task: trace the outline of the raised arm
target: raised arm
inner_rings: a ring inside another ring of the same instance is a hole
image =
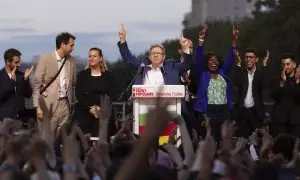
[[[136,68],[139,68],[141,63],[142,63],[142,58],[137,58],[131,54],[131,53],[128,47],[126,40],[126,31],[124,26],[122,23],[119,33],[119,39],[120,41],[118,43],[119,50],[123,60],[125,61],[125,63],[129,64]]]
[[[197,48],[196,55],[196,66],[197,76],[199,77],[204,70],[204,45],[205,37],[207,28],[205,25],[204,29],[202,29],[199,33],[199,44]]]
[[[268,65],[269,57],[270,53],[269,50],[267,50],[266,55],[263,60],[262,63],[262,72],[263,76],[262,83],[261,87],[267,89],[269,88],[270,80],[270,70],[267,65]]]
[[[187,71],[191,68],[192,62],[192,57],[191,53],[189,49],[190,43],[189,45],[189,40],[183,37],[183,35],[181,35],[180,40],[180,44],[184,54],[183,57],[184,57],[184,61],[182,62],[176,63],[175,65],[178,70],[179,68],[179,71],[181,74]]]
[[[225,61],[223,66],[222,67],[222,71],[223,69],[224,73],[229,74],[230,71],[233,65],[235,58],[235,52],[237,48],[237,43],[239,32],[233,25],[232,32],[232,46],[229,51],[228,55]]]

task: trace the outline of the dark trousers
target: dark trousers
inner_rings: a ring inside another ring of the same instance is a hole
[[[256,128],[260,128],[259,127],[263,121],[258,115],[254,107],[252,108],[244,108],[244,107],[239,109],[236,121],[237,128],[237,136],[240,137],[248,138]]]
[[[209,119],[209,123],[211,128],[211,131],[212,135],[217,143],[221,140],[221,128],[223,123],[227,120],[231,120],[231,114],[230,109],[229,109],[227,104],[222,105],[208,104],[207,110],[206,114]]]
[[[204,120],[204,119],[202,114],[198,115],[193,109],[193,104],[190,102],[184,101],[183,99],[182,104],[182,117],[184,118],[190,137],[192,137],[192,133],[195,129],[199,137],[200,136],[204,137],[203,134],[203,127],[201,124]]]

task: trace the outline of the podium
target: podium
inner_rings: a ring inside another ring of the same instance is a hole
[[[136,134],[141,134],[146,124],[147,118],[146,120],[147,114],[149,109],[155,107],[156,101],[156,97],[161,97],[162,101],[166,100],[170,103],[167,108],[169,112],[176,114],[181,114],[181,103],[182,99],[185,95],[185,89],[183,85],[164,85],[161,92],[159,92],[161,86],[138,85],[133,85],[132,87],[133,109],[133,113],[135,120],[133,124],[133,132]],[[168,142],[169,136],[174,130],[177,126],[177,125],[171,122],[163,132],[158,140],[160,145]],[[180,136],[179,128],[177,128],[177,137]]]

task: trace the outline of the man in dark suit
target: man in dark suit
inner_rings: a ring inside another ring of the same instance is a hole
[[[297,137],[300,137],[300,85],[299,81],[300,73],[300,66],[296,67],[296,63],[295,56],[290,54],[286,54],[281,58],[282,62],[282,71],[281,75],[272,82],[271,87],[271,97],[275,100],[271,116],[271,133],[274,137],[282,133],[288,133]]]
[[[204,126],[200,123],[202,122],[198,121],[195,113],[193,110],[193,105],[195,98],[197,98],[195,94],[197,93],[196,74],[196,64],[193,60],[190,70],[181,74],[181,82],[185,87],[185,96],[182,100],[181,113],[186,123],[187,128],[191,137],[192,137],[193,133],[193,130],[195,130],[199,136]],[[181,45],[179,42],[178,47],[178,51],[180,55],[180,63],[184,63],[184,53]],[[190,52],[192,53],[193,51],[193,45],[192,41],[188,40]]]
[[[185,59],[182,63],[175,60],[165,60],[166,55],[165,54],[165,50],[163,46],[158,44],[152,45],[149,52],[149,57],[145,57],[137,58],[131,54],[126,41],[126,31],[123,24],[119,33],[119,37],[120,41],[118,43],[119,50],[122,57],[125,62],[131,65],[136,68],[139,68],[135,82],[136,85],[180,85],[181,83],[180,79],[180,75],[190,69],[192,61],[192,57],[189,49],[189,45],[188,40],[183,37],[180,38],[181,45],[184,53],[184,59]],[[144,67],[141,66],[144,65]]]
[[[265,116],[263,98],[263,90],[266,86],[267,82],[267,62],[269,58],[269,51],[263,61],[263,65],[261,69],[257,68],[257,64],[258,60],[256,51],[253,49],[247,49],[244,54],[244,66],[246,67],[241,67],[241,61],[238,52],[236,52],[237,62],[234,77],[234,84],[238,87],[237,112],[237,116],[236,121],[238,128],[237,135],[243,137],[248,138],[255,129],[259,127],[264,120]]]
[[[5,51],[4,56],[5,64],[4,68],[0,72],[0,120],[1,122],[5,121],[9,119],[18,119],[22,120],[25,110],[25,97],[30,98],[32,94],[32,90],[30,84],[28,76],[32,73],[33,67],[27,69],[24,73],[19,70],[18,69],[21,63],[21,53],[17,50],[12,48]]]

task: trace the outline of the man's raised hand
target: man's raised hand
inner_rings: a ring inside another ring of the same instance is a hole
[[[125,42],[126,40],[126,30],[124,25],[122,23],[119,31],[119,39],[121,44]]]
[[[180,43],[181,47],[184,52],[189,52],[189,49],[190,45],[189,40],[184,37],[183,34],[180,36]]]

